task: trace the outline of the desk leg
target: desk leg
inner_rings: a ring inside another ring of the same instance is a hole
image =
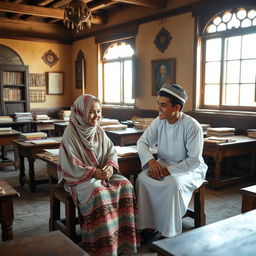
[[[12,224],[14,219],[13,206],[13,201],[12,199],[8,199],[6,200],[0,201],[0,212],[2,227],[2,240],[4,241],[13,239],[13,237]]]
[[[26,177],[25,172],[24,157],[20,155],[19,154],[20,164],[20,171],[19,178],[21,187],[22,186],[25,184],[25,175]]]
[[[14,162],[15,170],[18,170],[20,164],[19,163],[19,153],[18,148],[15,144],[14,147]]]
[[[36,186],[35,181],[34,165],[35,159],[30,157],[28,157],[29,167],[29,183],[30,191],[33,192],[34,192]]]
[[[215,165],[213,181],[213,188],[216,189],[220,188],[221,182],[220,183],[221,179],[221,167],[222,157],[220,153],[221,152],[217,152],[214,156]]]

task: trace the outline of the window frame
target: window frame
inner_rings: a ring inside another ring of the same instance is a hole
[[[196,88],[195,109],[200,110],[227,112],[256,112],[256,107],[250,106],[230,106],[222,104],[224,83],[223,77],[224,73],[224,65],[225,61],[224,57],[225,49],[225,39],[234,36],[241,36],[249,34],[255,33],[255,26],[242,28],[234,29],[211,33],[206,33],[204,32],[209,22],[211,22],[214,17],[218,16],[218,14],[229,10],[233,12],[237,10],[239,7],[243,8],[247,8],[254,9],[256,6],[251,6],[240,4],[241,5],[231,7],[223,8],[221,11],[219,8],[218,12],[214,11],[210,14],[204,15],[206,16],[197,17],[195,26],[196,30],[195,34],[197,39],[196,49],[195,52],[197,57],[199,54],[199,57],[195,59],[197,70],[195,77]],[[220,64],[221,64],[220,71],[220,84],[219,105],[210,105],[204,104],[205,84],[206,50],[206,41],[209,39],[213,39],[215,38],[221,38],[222,42],[222,48]]]
[[[135,87],[135,55],[134,38],[130,38],[126,39],[122,39],[106,43],[107,44],[102,44],[100,48],[100,52],[101,60],[100,58],[101,64],[101,72],[102,76],[101,80],[102,100],[102,104],[106,106],[111,105],[115,106],[128,107],[135,107],[134,87]],[[119,103],[113,102],[105,102],[105,97],[104,82],[105,84],[104,77],[104,65],[108,63],[110,63],[119,62],[121,66],[121,73],[123,78],[124,70],[124,62],[127,60],[131,60],[132,64],[132,97],[134,101],[133,103],[125,103],[124,100],[124,79],[121,79],[120,90],[121,95],[120,96],[121,99]],[[129,57],[120,57],[108,60],[104,59],[104,56],[106,52],[112,45],[117,43],[119,44],[123,43],[123,42],[130,45],[134,51],[133,55]]]

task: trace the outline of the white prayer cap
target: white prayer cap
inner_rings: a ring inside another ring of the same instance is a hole
[[[163,84],[159,92],[164,91],[172,95],[180,100],[184,103],[187,101],[188,97],[184,88],[177,84]]]

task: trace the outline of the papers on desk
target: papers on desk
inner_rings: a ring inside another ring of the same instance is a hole
[[[138,151],[136,145],[132,146],[115,146],[115,148],[117,152],[118,156],[129,156],[138,154]]]
[[[59,157],[59,148],[57,149],[44,149],[45,153],[44,151],[43,156],[47,159],[51,160],[52,161],[57,161]]]
[[[56,143],[57,141],[53,139],[44,139],[40,140],[31,140],[26,142],[30,142],[36,144],[43,144]]]
[[[11,132],[12,130],[12,128],[10,127],[1,127],[0,130],[0,132]]]

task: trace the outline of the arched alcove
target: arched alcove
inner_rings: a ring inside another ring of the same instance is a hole
[[[15,51],[8,47],[4,45],[0,44],[0,64],[7,64],[20,65],[24,65],[24,64],[21,58]]]

